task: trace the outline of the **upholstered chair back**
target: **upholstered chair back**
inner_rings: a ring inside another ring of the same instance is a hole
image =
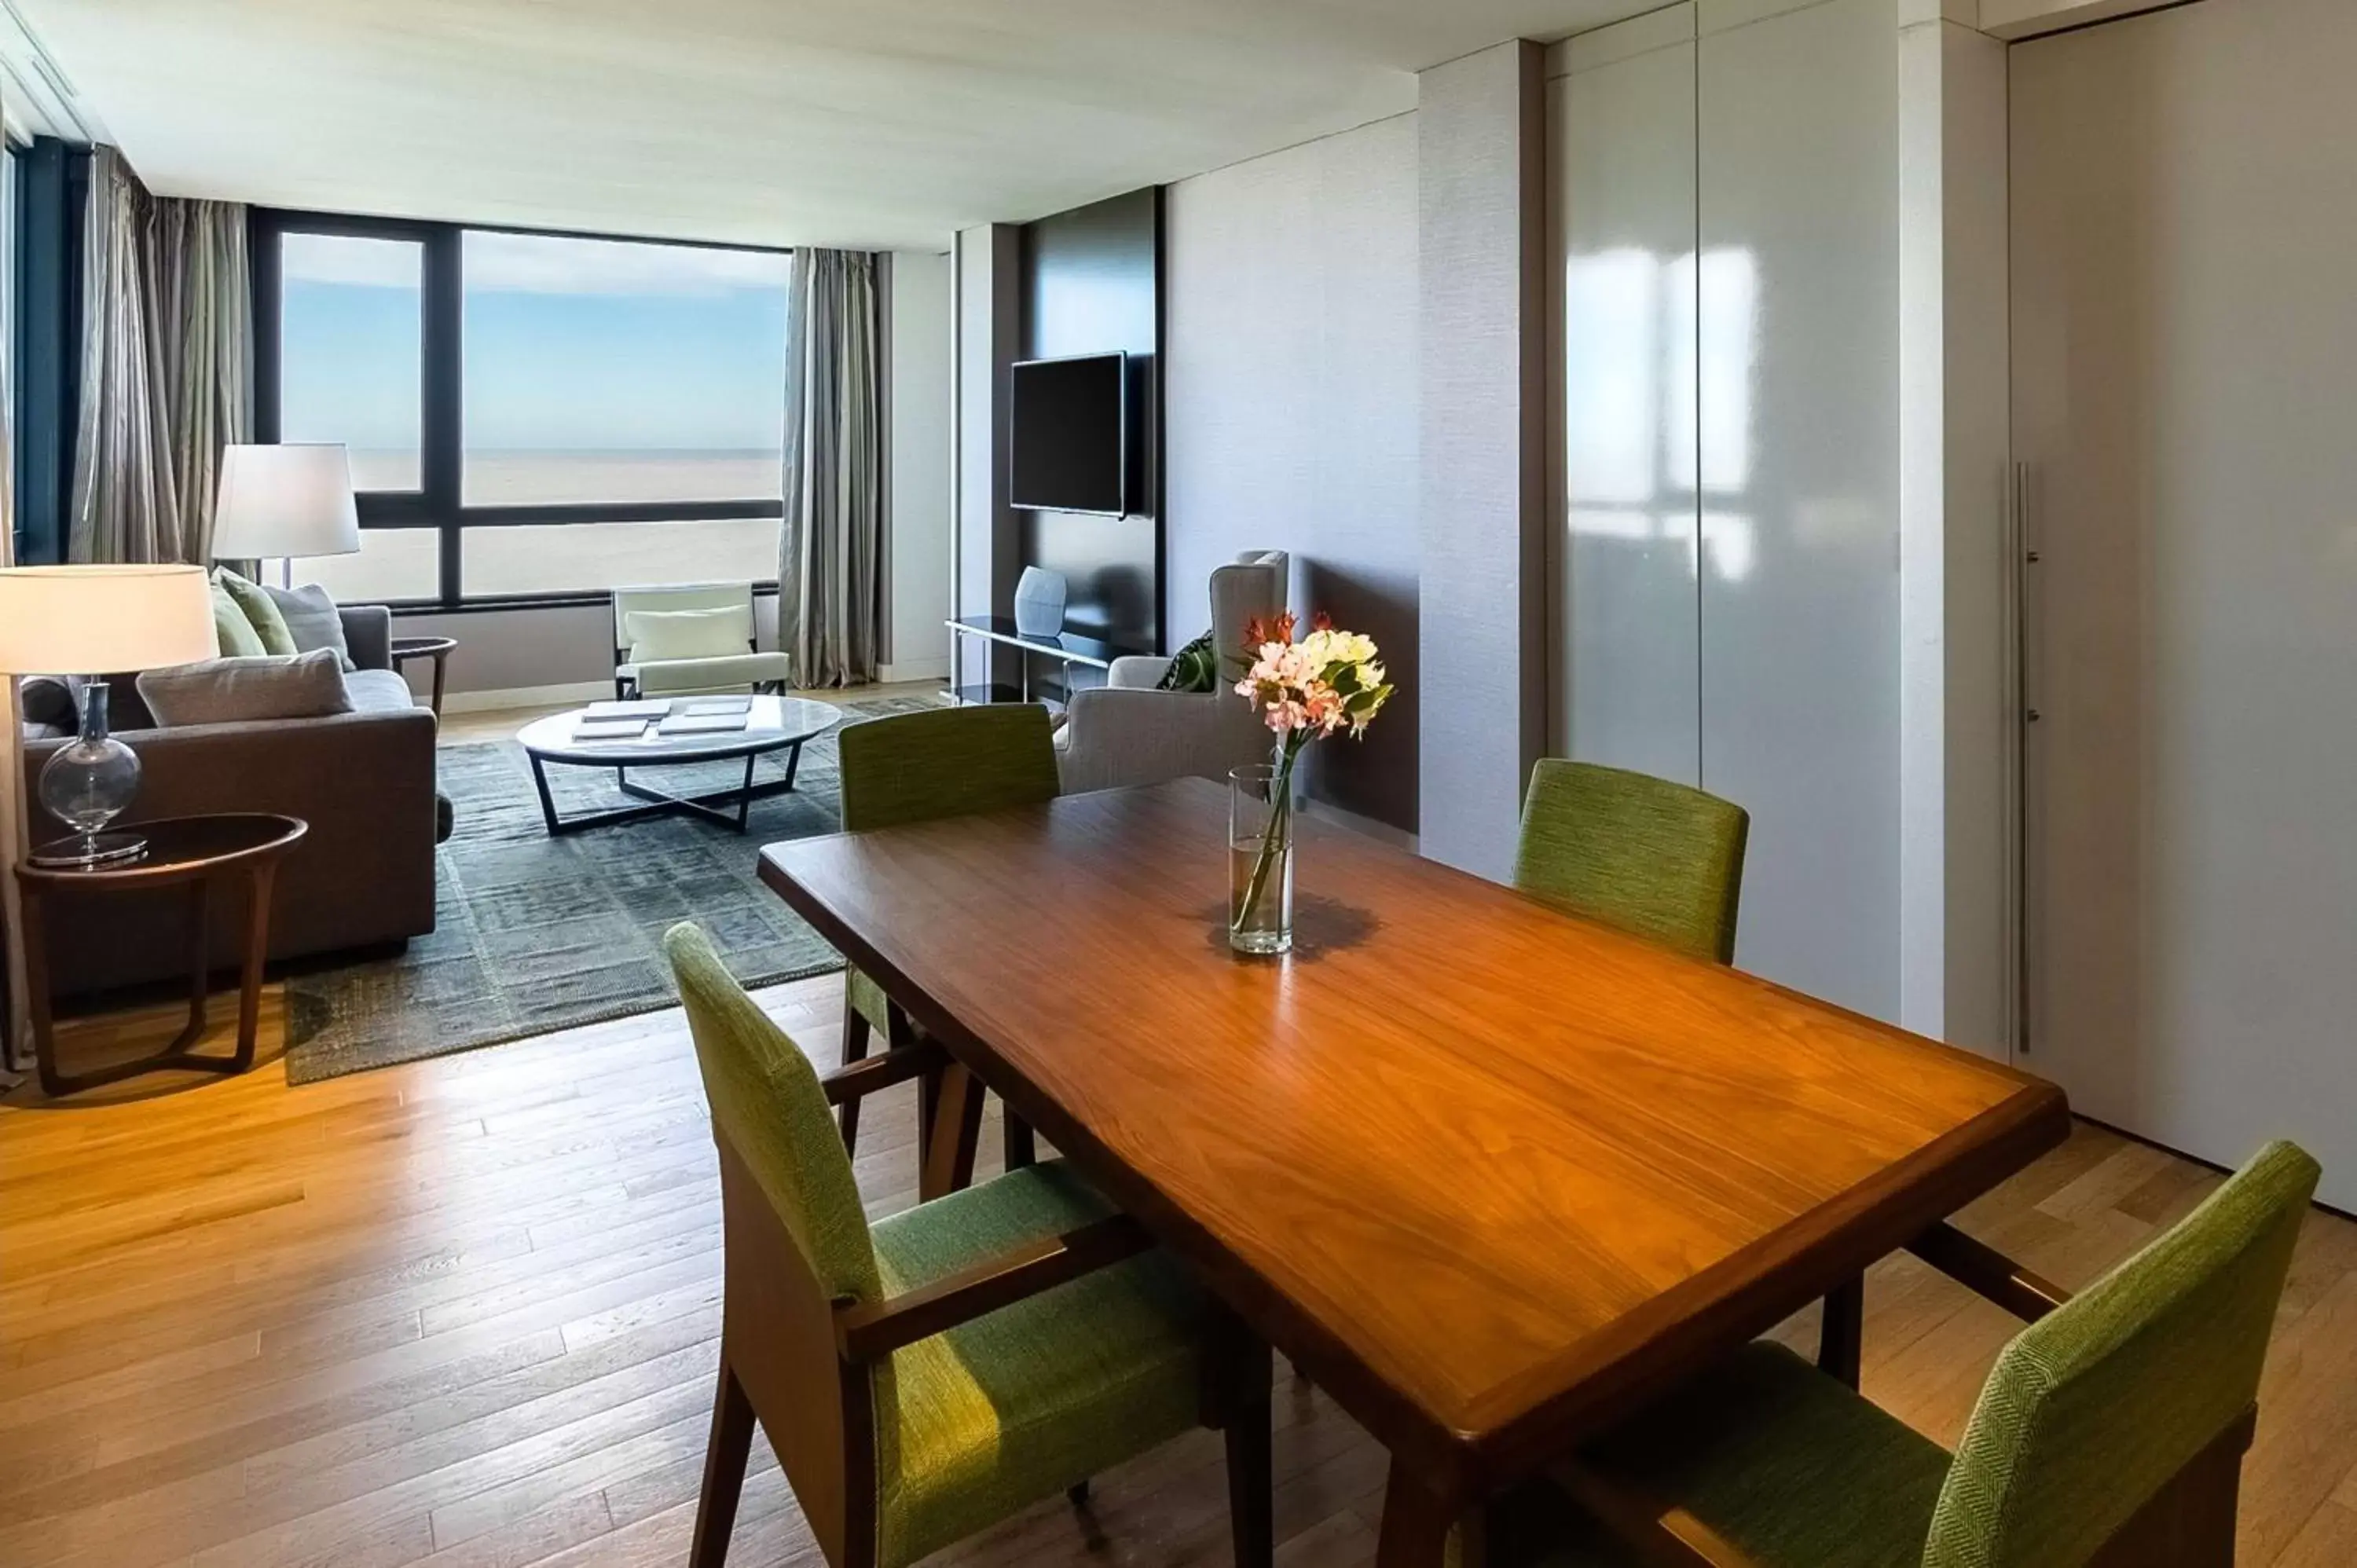
[[[2105,1277],[2019,1334],[1999,1355],[1965,1430],[1936,1508],[1924,1559],[1926,1568],[2050,1568],[2083,1563],[2141,1509],[2164,1484],[2221,1438],[2255,1405],[2265,1353],[2298,1232],[2320,1172],[2315,1161],[2294,1144],[2278,1142],[2266,1148],[2192,1213]]]
[[[1513,886],[1544,902],[1653,940],[1696,957],[1732,961],[1749,817],[1741,808],[1701,790],[1649,775],[1561,759],[1544,759],[1535,766],[1527,795],[1513,872]]]
[[[1051,722],[1044,706],[1007,703],[963,706],[882,718],[843,727],[839,732],[842,812],[845,829],[858,832],[1042,802],[1059,794],[1059,781]]]

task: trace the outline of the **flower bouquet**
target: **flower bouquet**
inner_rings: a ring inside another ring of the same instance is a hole
[[[1286,952],[1291,945],[1294,772],[1300,755],[1311,742],[1346,730],[1358,739],[1393,693],[1373,641],[1364,635],[1335,629],[1321,614],[1308,635],[1297,642],[1297,619],[1289,611],[1269,625],[1255,620],[1246,633],[1248,670],[1233,690],[1252,703],[1276,738],[1272,762],[1233,769],[1232,780],[1230,942],[1237,950],[1263,954]]]

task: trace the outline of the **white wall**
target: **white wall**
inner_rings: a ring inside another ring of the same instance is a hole
[[[1207,628],[1209,572],[1243,550],[1274,546],[1293,552],[1296,607],[1323,609],[1378,639],[1402,692],[1361,745],[1320,747],[1313,788],[1321,798],[1405,830],[1415,827],[1417,722],[1418,188],[1415,116],[1408,113],[1177,183],[1168,189],[1165,215],[1167,505],[1166,621],[1175,646]]]
[[[885,680],[942,679],[949,673],[949,635],[942,623],[952,613],[950,575],[952,504],[951,467],[952,270],[949,254],[901,252],[892,256],[890,293],[887,654],[882,673]]]

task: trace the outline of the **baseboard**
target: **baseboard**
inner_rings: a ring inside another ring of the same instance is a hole
[[[447,713],[466,713],[587,703],[614,697],[613,682],[609,680],[532,687],[472,691],[446,691],[442,708]]]
[[[937,659],[917,660],[880,666],[877,677],[878,683],[899,682],[937,680],[947,681],[951,671],[951,660],[945,656]]]
[[[1418,835],[1366,816],[1348,811],[1313,797],[1304,799],[1301,808],[1306,814],[1317,817],[1412,854],[1420,853]]]

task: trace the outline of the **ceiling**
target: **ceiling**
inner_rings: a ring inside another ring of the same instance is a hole
[[[4,0],[27,22],[74,95],[157,191],[296,207],[718,241],[942,248],[959,225],[1028,219],[1148,183],[1169,180],[1404,111],[1415,103],[1415,71],[1515,36],[1551,39],[1649,9],[1661,0]]]

